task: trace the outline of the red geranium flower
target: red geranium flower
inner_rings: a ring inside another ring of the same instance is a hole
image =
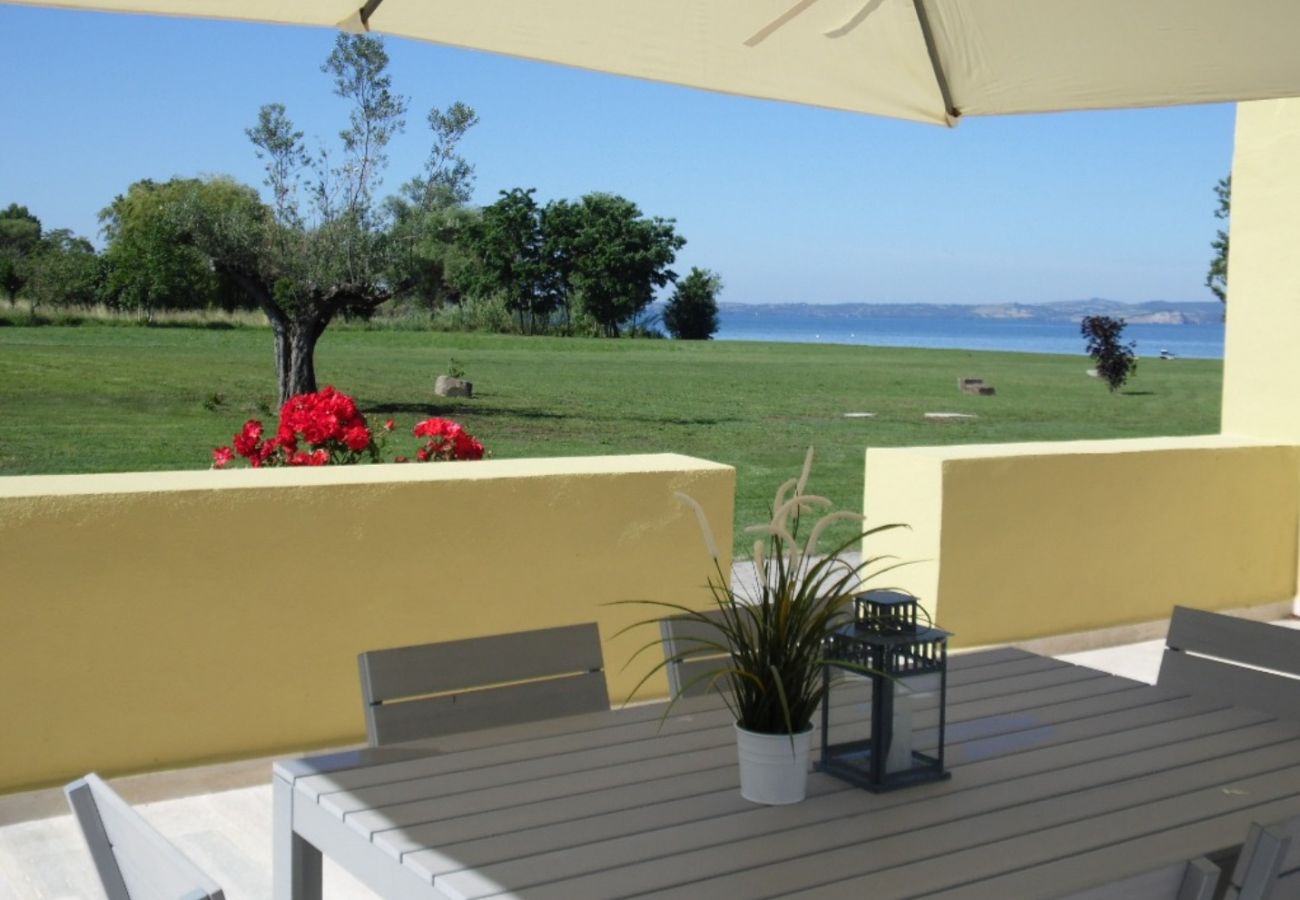
[[[255,420],[248,420],[239,434],[235,436],[233,443],[235,451],[246,458],[250,458],[256,453],[263,430],[262,422]]]
[[[461,430],[455,437],[453,445],[456,458],[463,460],[481,460],[485,452],[482,444],[467,433]]]
[[[254,467],[289,465],[294,466],[360,462],[365,454],[377,461],[383,435],[377,439],[351,397],[328,385],[319,392],[294,395],[282,405],[278,424],[273,437],[265,440],[262,422],[248,420],[233,441],[233,447],[216,448],[213,452],[213,464],[217,469],[226,466],[239,454]],[[448,419],[431,418],[414,425],[413,434],[422,441],[414,456],[419,462],[482,459],[485,454],[483,446],[459,424]],[[384,424],[384,431],[391,432],[396,426],[389,418]],[[394,462],[409,462],[404,454],[395,458]]]
[[[355,452],[361,452],[367,449],[371,443],[371,434],[368,428],[363,424],[353,424],[343,432],[342,439],[349,449]]]
[[[432,418],[417,423],[412,432],[415,436],[425,438],[425,444],[417,454],[417,459],[422,462],[436,460],[470,460],[481,459],[485,452],[482,444],[475,439],[460,424],[450,420],[438,418]]]

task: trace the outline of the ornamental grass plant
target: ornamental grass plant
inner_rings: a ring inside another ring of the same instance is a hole
[[[737,588],[723,571],[709,522],[701,504],[685,494],[675,495],[694,511],[715,567],[707,582],[714,606],[707,612],[663,601],[627,601],[660,607],[665,613],[692,621],[694,637],[679,638],[670,650],[662,640],[652,641],[637,651],[665,647],[665,657],[640,681],[638,689],[656,672],[667,666],[716,657],[718,665],[684,682],[666,709],[702,682],[717,691],[741,728],[756,733],[793,735],[808,730],[825,693],[823,669],[825,639],[852,617],[852,601],[862,582],[899,566],[890,556],[865,557],[857,565],[843,557],[847,551],[878,533],[906,526],[894,523],[861,530],[847,539],[837,540],[822,552],[820,542],[829,528],[841,522],[864,522],[864,517],[856,512],[831,510],[831,500],[805,492],[814,453],[808,450],[801,475],[782,484],[773,500],[771,521],[744,529],[755,536],[752,559],[754,583]],[[659,624],[656,618],[632,626]]]

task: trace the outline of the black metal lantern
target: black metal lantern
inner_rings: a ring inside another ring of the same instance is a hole
[[[919,605],[915,597],[894,591],[870,591],[854,597],[854,620],[826,639],[823,676],[826,689],[821,722],[822,754],[816,768],[876,792],[950,777],[944,768],[947,650],[948,633],[918,619]],[[861,690],[870,683],[871,716],[868,722],[835,725],[836,736],[831,734],[830,712],[832,689]],[[938,696],[937,750],[923,753],[914,746],[913,706],[919,698],[934,694]]]

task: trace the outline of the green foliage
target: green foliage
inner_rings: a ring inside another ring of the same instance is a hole
[[[590,328],[606,336],[617,336],[626,328],[645,334],[655,331],[639,318],[653,300],[655,290],[677,277],[668,267],[685,240],[676,234],[671,220],[645,218],[633,202],[614,195],[592,193],[575,202],[557,200],[539,208],[532,189],[502,190],[500,199],[482,210],[478,223],[464,234],[473,259],[462,281],[470,297],[500,294],[516,317],[519,332],[544,333],[557,326],[566,333],[586,334]]]
[[[391,223],[388,234],[391,265],[388,281],[393,287],[395,300],[407,302],[430,312],[463,302],[464,295],[462,288],[473,279],[475,260],[468,235],[477,223],[477,213],[462,206],[436,206],[425,208],[398,198],[390,198],[387,202]]]
[[[4,291],[7,299],[12,307],[16,300],[18,293],[24,286],[27,280],[26,273],[19,259],[6,256],[0,256],[0,290]]]
[[[558,199],[548,203],[541,212],[542,254],[545,263],[554,274],[554,282],[564,333],[598,334],[600,329],[595,319],[580,309],[575,309],[574,285],[577,245],[585,226],[585,211],[579,203]]]
[[[190,179],[174,179],[160,185],[146,179],[131,185],[125,195],[120,195],[98,215],[108,242],[104,254],[106,266],[105,301],[117,308],[142,311],[151,322],[155,312],[162,309],[202,309],[220,306],[223,299],[222,280],[213,270],[206,255],[192,244],[185,241],[177,212],[188,198],[202,201],[206,194],[200,181]]]
[[[271,262],[277,251],[271,245],[283,235],[277,229],[273,211],[262,202],[256,190],[227,177],[219,176],[201,180],[186,180],[178,183],[170,214],[182,241],[193,244],[211,260],[217,271],[237,279],[242,290],[250,291],[242,276],[259,276],[263,266],[274,267]]]
[[[1084,317],[1081,322],[1081,334],[1087,340],[1086,351],[1096,363],[1098,374],[1106,381],[1111,392],[1118,390],[1137,369],[1137,362],[1134,350],[1136,346],[1135,342],[1121,343],[1122,333],[1126,324],[1124,320],[1099,315]]]
[[[672,337],[685,340],[710,340],[718,328],[718,312],[717,297],[722,287],[720,276],[712,272],[693,267],[688,275],[677,283],[675,291],[665,307],[662,317],[665,326]]]
[[[40,220],[25,207],[12,202],[7,208],[0,212],[0,253],[13,253],[17,255],[24,255],[32,252],[40,240],[42,229]]]
[[[322,186],[317,198],[318,211],[324,219],[355,218],[361,231],[372,225],[368,220],[375,212],[374,194],[387,163],[386,148],[393,137],[404,129],[408,100],[392,92],[391,78],[387,72],[389,60],[381,39],[365,35],[338,34],[332,51],[320,71],[333,77],[335,95],[350,103],[349,126],[338,133],[344,150],[343,165],[334,173],[341,196],[337,198]]]
[[[89,241],[75,235],[67,229],[58,229],[46,233],[26,262],[28,277],[25,292],[30,302],[33,316],[41,305],[64,306],[88,306],[96,303],[99,297],[104,275],[102,263]]]
[[[1206,277],[1205,284],[1220,301],[1226,303],[1229,244],[1229,232],[1220,228],[1211,244],[1214,253]],[[1231,175],[1217,182],[1214,189],[1218,203],[1215,213],[1216,218],[1228,222],[1230,218],[1231,204]]]
[[[302,141],[303,133],[294,129],[283,104],[274,103],[263,106],[259,111],[257,124],[244,132],[254,145],[257,158],[263,161],[266,172],[264,183],[272,191],[274,209],[278,220],[292,227],[302,227],[302,217],[298,207],[297,194],[301,186],[303,169],[310,164],[310,158]]]
[[[12,202],[7,208],[0,212],[0,286],[11,306],[28,279],[27,261],[39,246],[42,233],[41,222],[25,207]]]
[[[480,121],[477,114],[469,105],[456,101],[443,110],[432,108],[427,117],[427,123],[434,136],[434,141],[422,175],[414,178],[403,186],[403,194],[408,202],[422,209],[433,209],[461,206],[469,201],[473,188],[474,168],[458,151],[459,144],[469,130]]]
[[[443,306],[433,313],[428,325],[432,330],[446,332],[492,334],[518,334],[517,325],[502,295],[494,294],[484,297],[466,297],[456,304]]]
[[[676,275],[668,268],[686,240],[675,233],[673,220],[645,218],[635,203],[616,195],[593,193],[583,197],[579,203],[581,228],[571,238],[564,249],[571,266],[570,285],[580,298],[583,309],[599,323],[607,336],[618,336],[621,324],[635,317],[653,301],[655,289],[674,279]]]
[[[389,279],[396,299],[413,300],[429,312],[462,301],[461,285],[471,280],[473,257],[469,238],[478,218],[465,206],[473,190],[474,168],[458,151],[459,143],[478,120],[476,112],[465,104],[456,101],[444,110],[432,109],[426,118],[435,139],[422,174],[403,185],[400,196],[390,197],[385,204],[391,223],[388,234],[390,255]]]
[[[477,262],[466,274],[464,281],[471,296],[478,297],[494,294],[502,296],[507,307],[517,318],[519,330],[524,333],[546,332],[550,317],[558,302],[555,274],[543,255],[542,212],[533,198],[534,189],[501,191],[499,200],[483,209],[477,221],[465,232],[465,239]]]
[[[450,357],[446,374],[454,379],[463,379],[466,373],[462,363],[458,361],[455,357]]]

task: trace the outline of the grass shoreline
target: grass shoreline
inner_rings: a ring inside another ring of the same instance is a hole
[[[843,508],[860,509],[866,447],[1042,441],[1217,433],[1219,425],[1222,360],[1145,361],[1124,393],[1110,395],[1100,381],[1086,377],[1087,357],[1023,353],[740,341],[693,342],[595,339],[332,327],[322,338],[317,354],[318,380],[353,394],[373,422],[393,417],[406,432],[418,418],[437,414],[460,420],[498,458],[677,452],[737,466],[737,525],[763,521],[777,485],[797,470],[808,445],[818,450],[812,488]],[[212,447],[226,443],[247,417],[274,422],[272,347],[266,326],[228,328],[83,326],[0,329],[0,475],[207,468]],[[435,398],[431,385],[453,356],[464,365],[476,391],[473,400]],[[957,378],[980,377],[998,389],[994,397],[959,394]],[[929,411],[974,413],[973,421],[933,423],[922,418]],[[874,418],[844,418],[849,412],[874,412]]]

